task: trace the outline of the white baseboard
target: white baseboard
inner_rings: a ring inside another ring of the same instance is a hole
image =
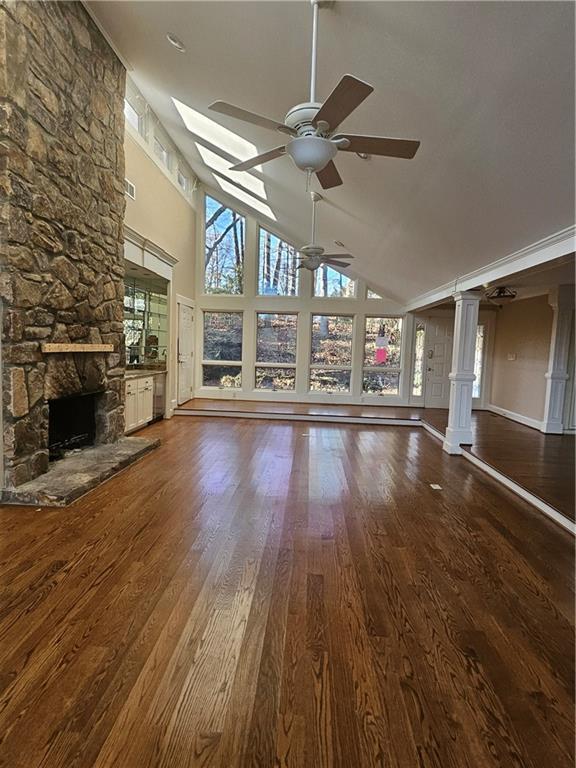
[[[469,451],[464,450],[461,455],[473,464],[535,507],[571,533],[572,535],[576,535],[576,524],[567,518],[551,506],[482,460]]]
[[[424,429],[434,436],[438,440],[443,443],[445,439],[444,434],[439,431],[425,422],[421,420],[420,424]]]
[[[542,431],[543,423],[542,421],[514,412],[492,404],[487,404],[484,409],[519,423],[537,430]]]
[[[384,418],[376,417],[360,417],[286,413],[276,412],[257,412],[189,409],[175,408],[174,416],[192,416],[271,420],[313,422],[332,423],[337,425],[341,423],[363,425],[398,426],[421,427],[421,422],[417,419]]]

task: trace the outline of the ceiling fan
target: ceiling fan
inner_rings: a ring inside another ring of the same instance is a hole
[[[311,243],[299,249],[299,255],[300,263],[296,269],[305,268],[311,271],[315,271],[323,264],[344,268],[350,266],[348,262],[342,259],[349,260],[355,258],[350,254],[346,253],[338,254],[325,254],[323,248],[315,243],[316,213],[316,203],[323,198],[317,193],[313,191],[310,193],[312,201],[312,230]]]
[[[374,90],[371,85],[349,74],[344,75],[323,104],[316,101],[316,79],[319,0],[311,0],[313,11],[312,50],[310,82],[310,101],[291,107],[283,123],[222,101],[217,101],[210,105],[209,109],[240,120],[284,133],[291,137],[287,143],[233,166],[229,170],[244,171],[288,153],[298,168],[307,172],[309,176],[315,172],[322,187],[327,189],[341,185],[342,181],[333,160],[338,151],[409,159],[413,158],[419,146],[419,141],[364,135],[336,133],[339,126]]]

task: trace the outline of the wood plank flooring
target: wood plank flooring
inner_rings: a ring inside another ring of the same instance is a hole
[[[193,398],[177,408],[185,410],[199,410],[208,412],[231,411],[265,415],[270,414],[278,414],[370,418],[408,419],[419,420],[425,409],[414,407],[404,406],[304,403],[285,401],[255,401],[227,399]]]
[[[449,457],[423,428],[368,427],[179,417],[152,426],[140,434],[162,437],[163,447],[66,509],[0,508],[0,767],[5,768],[365,768],[568,768],[573,766],[574,645],[573,542],[569,535],[461,458]]]
[[[485,411],[472,411],[473,444],[467,450],[517,483],[527,490],[553,507],[570,520],[575,521],[575,436],[546,434],[496,414]],[[448,419],[448,411],[437,409],[426,409],[420,417],[444,435]]]

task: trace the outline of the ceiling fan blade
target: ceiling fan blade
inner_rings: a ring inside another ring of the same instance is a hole
[[[221,101],[216,101],[208,107],[209,109],[228,116],[262,127],[286,133],[292,136],[296,136],[297,132],[293,129],[285,124],[225,102]]]
[[[316,175],[323,189],[329,189],[343,184],[343,182],[333,161],[330,161],[325,167],[316,173]]]
[[[337,260],[338,259],[327,259],[323,258],[321,263],[325,263],[329,266],[337,266],[343,268],[349,267],[350,265],[349,263]]]
[[[320,121],[325,121],[330,126],[330,131],[334,131],[346,117],[352,113],[374,90],[372,86],[365,82],[347,74],[343,77],[328,97],[314,118],[313,122],[315,126]]]
[[[420,145],[420,141],[373,136],[369,136],[348,134],[341,134],[332,138],[346,139],[350,142],[348,147],[338,147],[342,151],[401,158],[408,159],[412,159],[415,155]]]
[[[280,146],[230,167],[230,170],[237,171],[244,171],[277,158],[285,154],[286,150],[285,146]]]
[[[334,259],[354,259],[354,256],[348,253],[330,253],[322,255],[323,261]]]

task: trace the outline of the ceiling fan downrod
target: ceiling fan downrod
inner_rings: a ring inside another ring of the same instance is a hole
[[[311,60],[310,81],[310,102],[313,103],[316,101],[316,84],[317,62],[318,25],[319,5],[319,0],[311,0],[311,4],[313,9],[312,42]]]

